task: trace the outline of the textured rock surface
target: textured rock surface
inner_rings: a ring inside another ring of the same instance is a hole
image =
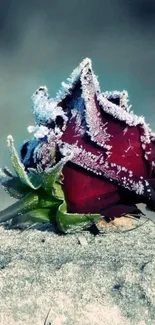
[[[155,324],[155,245],[155,225],[149,221],[139,228],[133,231],[122,233],[111,233],[100,236],[95,236],[87,232],[63,236],[53,233],[49,227],[25,230],[11,230],[0,227],[0,324],[19,325],[51,325],[98,325],[102,324],[111,325],[151,325]]]

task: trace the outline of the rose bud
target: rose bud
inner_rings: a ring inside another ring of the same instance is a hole
[[[10,192],[15,191],[24,194],[22,184],[26,184],[26,191],[29,201],[29,212],[24,198],[24,205],[19,203],[14,210],[6,211],[5,218],[0,212],[0,220],[6,220],[17,212],[27,216],[28,211],[32,218],[37,214],[48,220],[56,221],[58,228],[65,232],[72,228],[80,226],[84,227],[88,224],[95,222],[103,216],[110,219],[124,215],[129,214],[139,217],[142,212],[137,208],[136,203],[145,203],[151,209],[155,211],[155,135],[145,121],[144,117],[135,115],[128,104],[128,96],[127,91],[101,92],[97,78],[93,72],[90,59],[85,59],[73,72],[55,98],[50,98],[46,87],[40,87],[33,96],[33,114],[37,125],[28,127],[28,131],[34,134],[33,138],[22,145],[20,152],[21,160],[17,157],[18,164],[14,164],[16,153],[12,157],[14,168],[20,180],[19,185],[15,186],[18,182],[14,177],[10,181],[4,180],[0,182]],[[49,218],[53,212],[53,207],[57,208],[56,217]],[[36,205],[33,206],[33,198],[34,194],[36,199]]]
[[[56,144],[57,161],[68,154],[72,153],[73,157],[71,161],[66,164],[63,169],[63,189],[69,212],[80,213],[100,213],[109,217],[120,216],[127,213],[140,213],[135,204],[141,202],[147,203],[154,210],[154,204],[155,194],[153,188],[152,174],[154,169],[152,157],[152,142],[153,134],[143,117],[135,115],[130,109],[128,105],[128,95],[126,91],[120,92],[117,91],[101,93],[98,81],[92,69],[91,62],[89,59],[85,59],[68,79],[68,84],[62,83],[62,89],[57,95],[55,99],[49,99],[47,92],[47,88],[42,88],[33,96],[34,104],[33,112],[40,129],[43,125],[47,127],[49,134],[45,135],[43,143],[35,148],[34,162],[45,168],[44,161],[49,157],[38,152],[44,152],[44,147],[49,148]],[[43,159],[37,159],[38,155],[42,155]],[[40,136],[38,140],[42,142]]]

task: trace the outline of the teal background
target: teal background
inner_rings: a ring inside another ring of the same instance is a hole
[[[23,140],[28,138],[27,126],[34,123],[31,111],[31,95],[41,85],[46,85],[49,89],[50,95],[54,97],[62,81],[66,79],[83,58],[88,57],[92,59],[94,69],[99,78],[102,90],[128,90],[130,97],[130,101],[136,114],[145,115],[152,128],[155,130],[155,0],[149,0],[79,0],[65,1],[61,0],[41,1],[1,0],[0,5],[0,166],[10,165],[9,157],[6,144],[6,138],[8,134],[13,134],[17,148]],[[0,201],[2,208],[10,202],[1,189]]]

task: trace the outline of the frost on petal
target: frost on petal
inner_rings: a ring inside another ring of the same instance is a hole
[[[38,171],[42,171],[46,169],[46,168],[50,168],[55,162],[55,153],[54,155],[52,154],[56,152],[55,151],[56,144],[53,142],[49,143],[45,142],[46,143],[40,143],[35,149],[33,155],[34,162]]]
[[[130,171],[126,168],[118,165],[114,163],[109,163],[103,159],[102,154],[95,155],[90,152],[88,152],[81,146],[75,145],[69,145],[64,143],[62,150],[60,146],[60,150],[64,156],[68,150],[73,152],[72,163],[83,168],[88,172],[92,172],[101,178],[105,178],[109,180],[118,186],[122,187],[126,190],[132,191],[139,196],[143,196],[149,203],[149,200],[154,201],[155,199],[155,193],[151,186],[147,181],[147,180],[142,177],[138,177],[137,175]]]
[[[46,108],[46,103],[47,105],[49,94],[48,96],[48,91],[46,86],[43,86],[36,90],[37,91],[33,94],[32,98],[33,102],[33,112],[35,119],[37,123],[46,122],[48,117],[47,115]]]
[[[37,127],[36,128],[34,135],[35,138],[39,139],[43,138],[49,134],[49,129],[45,126],[41,125]]]
[[[91,60],[88,58],[86,58],[74,69],[69,78],[67,78],[67,83],[62,82],[62,88],[57,92],[56,99],[57,100],[60,102],[68,95],[72,93],[71,92],[79,80],[82,72],[84,68],[87,64],[91,65]]]
[[[136,192],[136,194],[141,195],[145,194],[144,193],[144,183],[143,185],[142,181],[136,182],[135,181],[132,183],[132,187],[131,185],[132,190]]]
[[[34,133],[36,129],[36,126],[28,126],[27,129],[29,133]]]
[[[80,80],[81,80],[82,90],[83,97],[85,102],[85,117],[88,129],[87,132],[92,140],[100,146],[106,148],[104,149],[109,149],[109,147],[108,142],[111,136],[111,135],[107,133],[107,129],[103,121],[100,108],[96,100],[96,96],[94,84],[93,80],[93,76],[91,68],[91,65],[88,61],[88,63],[83,69]]]
[[[37,127],[30,127],[28,131],[33,132],[37,141],[36,148],[33,147],[30,155],[37,166],[41,170],[49,168],[53,161],[53,157],[50,151],[58,147],[58,160],[72,153],[72,162],[67,163],[64,167],[65,183],[64,187],[67,194],[68,203],[74,195],[73,191],[76,192],[74,200],[78,197],[78,205],[82,206],[82,198],[85,194],[89,200],[94,199],[94,203],[101,207],[101,202],[98,203],[97,193],[104,206],[104,200],[101,196],[103,189],[105,196],[110,190],[114,191],[113,202],[117,203],[120,198],[119,189],[123,188],[123,195],[127,191],[145,200],[154,200],[155,194],[151,186],[145,182],[152,174],[154,169],[155,153],[155,148],[154,143],[155,136],[143,116],[138,116],[131,111],[128,102],[128,94],[126,90],[101,93],[100,86],[97,78],[92,69],[91,60],[86,58],[72,73],[66,82],[62,82],[62,86],[55,99],[49,98],[48,92],[46,87],[41,87],[35,94],[33,98],[34,104],[34,115],[37,123]],[[81,192],[82,178],[86,180],[85,187]],[[61,142],[65,142],[65,146],[61,146]],[[109,204],[113,203],[109,196]],[[85,203],[89,207],[89,203],[86,199]],[[84,193],[90,192],[88,196]],[[75,182],[73,185],[73,178]]]
[[[123,109],[124,109],[129,112],[131,107],[131,105],[128,105],[129,98],[128,97],[128,92],[126,90],[120,91],[114,90],[116,91],[107,91],[103,93],[102,93],[104,98],[105,97],[111,102],[119,106]]]
[[[33,101],[33,112],[35,119],[36,123],[40,125],[46,126],[53,129],[56,126],[54,125],[59,126],[60,129],[65,128],[66,123],[68,119],[68,118],[61,106],[59,105],[57,100],[55,99],[49,98],[48,92],[46,87],[40,87],[35,93],[32,97]],[[46,133],[45,136],[49,133],[42,128],[38,128],[40,129],[36,129],[36,130],[35,136],[40,138],[43,137],[44,133]],[[29,132],[33,132],[35,130],[31,127],[28,128]]]
[[[41,139],[48,135],[49,134],[49,130],[46,126],[42,125],[38,126],[40,125],[35,125],[37,126],[30,126],[27,128],[29,133],[34,133],[34,137],[37,139]]]

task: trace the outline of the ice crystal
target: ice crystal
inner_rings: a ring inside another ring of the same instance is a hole
[[[114,102],[112,101],[117,102],[117,105],[129,112],[131,107],[131,105],[128,105],[128,100],[129,102],[128,96],[128,92],[126,90],[120,91],[114,90],[116,91],[107,91],[103,93],[102,94],[104,98],[105,96],[108,100]]]
[[[44,124],[52,122],[50,121],[55,121],[58,116],[61,116],[65,123],[67,122],[67,117],[62,108],[62,107],[59,106],[57,101],[53,99],[49,99],[49,97],[48,92],[46,87],[41,87],[33,94],[32,98],[33,100],[33,113],[35,117],[36,122],[39,124]]]
[[[37,126],[30,126],[27,128],[29,133],[34,133],[34,137],[37,139],[39,139],[43,138],[49,134],[49,130],[46,126],[42,125],[38,126],[40,125],[35,125]]]
[[[136,194],[141,195],[143,195],[144,191],[144,186],[142,182],[142,181],[137,182],[139,183],[133,182],[133,183],[131,187],[132,190],[136,192]]]
[[[142,195],[147,196],[146,192],[150,192],[149,194],[151,198],[151,188],[148,182],[142,177],[138,177],[134,174],[132,170],[129,170],[123,166],[118,165],[114,163],[109,163],[103,158],[102,154],[98,155],[95,155],[90,152],[87,152],[82,146],[78,147],[78,141],[75,145],[70,145],[66,143],[61,143],[61,146],[59,148],[63,156],[72,154],[71,161],[72,162],[84,168],[89,172],[90,171],[102,177],[104,177],[115,183],[119,185],[121,184],[124,188],[134,192],[138,195]]]
[[[97,111],[96,108],[95,95],[95,91],[91,69],[91,63],[88,61],[86,66],[83,69],[80,80],[81,80],[82,90],[83,97],[85,101],[85,107],[86,105],[85,113],[88,130],[87,132],[92,140],[101,146],[109,150],[112,147],[108,145],[108,148],[106,142],[110,140],[111,135],[107,133],[105,126],[103,123],[100,110]]]
[[[82,96],[77,99],[72,101],[72,111],[77,109],[76,120],[76,126],[77,130],[81,135],[84,134],[84,111],[87,125],[87,131],[92,141],[96,142],[99,145],[107,150],[107,156],[111,146],[107,143],[112,135],[107,133],[107,128],[105,128],[102,121],[100,109],[130,126],[140,126],[142,130],[141,133],[141,137],[142,149],[145,150],[145,143],[150,144],[150,137],[154,138],[154,134],[146,123],[144,117],[135,115],[130,109],[131,106],[128,106],[128,93],[124,90],[121,92],[117,91],[101,93],[101,92],[97,76],[93,73],[91,60],[87,58],[80,63],[80,64],[72,73],[70,77],[67,79],[67,83],[62,82],[62,87],[55,99],[49,99],[48,91],[46,87],[40,87],[33,96],[34,107],[33,111],[37,123],[45,124],[51,121],[56,121],[56,116],[60,116],[64,119],[63,131],[65,128],[68,117],[59,104],[67,95],[72,93],[73,89],[78,81],[81,80],[82,92]],[[112,102],[119,98],[119,106]],[[148,161],[148,154],[145,153],[145,157]],[[150,148],[147,146],[147,152],[150,152]],[[126,131],[126,127],[125,127],[123,135]],[[85,103],[86,109],[84,110],[84,105]],[[98,109],[96,105],[98,101]]]
[[[46,169],[51,167],[51,165],[53,165],[55,161],[55,155],[54,157],[55,149],[56,146],[53,142],[49,144],[45,143],[42,143],[37,147],[36,148],[33,155],[34,159],[34,161],[36,165],[38,171],[42,171]]]
[[[67,78],[68,82],[69,83],[62,83],[62,87],[59,91],[56,96],[56,100],[60,101],[64,99],[72,90],[77,81],[80,79],[81,72],[82,72],[84,67],[88,64],[92,65],[91,64],[91,60],[89,58],[85,58],[80,64],[77,68],[75,68],[69,78]],[[65,88],[64,86],[65,84]]]

